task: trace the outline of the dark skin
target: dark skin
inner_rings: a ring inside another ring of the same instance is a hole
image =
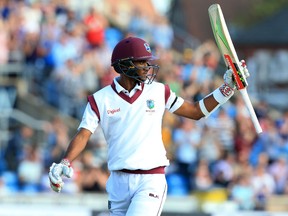
[[[89,139],[92,134],[88,129],[81,128],[72,139],[64,157],[68,159],[69,161],[73,161],[84,149]],[[184,101],[180,108],[175,111],[174,114],[191,119],[196,120],[201,119],[204,115],[201,110],[198,102],[194,103],[188,101]],[[134,79],[123,74],[120,74],[120,77],[118,81],[121,86],[130,92],[135,86],[139,82]],[[209,95],[204,101],[206,108],[209,112],[213,110],[219,103],[214,99],[213,95]],[[142,77],[142,81],[145,81],[145,76],[148,72],[148,69],[142,68],[144,69],[138,70],[138,75]],[[140,68],[148,65],[148,61],[138,61],[133,63]]]

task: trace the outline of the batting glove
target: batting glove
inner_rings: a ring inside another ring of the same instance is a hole
[[[50,186],[54,191],[59,193],[62,189],[64,185],[64,183],[61,176],[63,175],[66,177],[70,178],[72,177],[74,172],[72,168],[68,159],[61,159],[63,160],[59,163],[58,164],[54,163],[52,165],[50,168],[49,174]]]
[[[236,90],[236,85],[234,80],[233,73],[231,69],[230,69],[226,71],[223,77],[224,79],[225,84],[226,84],[234,90],[235,88]],[[240,66],[243,72],[244,77],[247,78],[251,75],[250,74],[246,65],[246,62],[243,60],[240,61],[241,65]]]

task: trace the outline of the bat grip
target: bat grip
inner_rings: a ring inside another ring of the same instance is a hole
[[[248,110],[252,121],[254,125],[255,129],[258,134],[262,133],[262,129],[259,122],[257,117],[256,115],[250,99],[248,94],[246,88],[239,90],[241,94],[245,104]]]

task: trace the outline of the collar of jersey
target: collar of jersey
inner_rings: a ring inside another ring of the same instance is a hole
[[[134,88],[134,89],[138,89],[137,90],[133,96],[131,98],[124,93],[124,91],[127,91],[118,83],[117,78],[114,78],[113,83],[111,85],[112,88],[121,98],[130,103],[133,103],[141,94],[144,87],[144,83],[140,84],[137,84]]]
[[[118,77],[114,78],[113,82],[114,82],[116,90],[118,94],[121,92],[123,92],[128,91],[126,89],[121,86],[118,82],[117,78]],[[142,91],[142,85],[140,84],[136,84],[136,85],[133,89],[133,90],[136,89]]]

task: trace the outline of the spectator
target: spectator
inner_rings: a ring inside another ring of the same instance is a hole
[[[156,46],[161,49],[167,50],[171,49],[172,43],[174,38],[174,34],[173,29],[169,23],[169,22],[166,17],[162,16],[158,16],[160,17],[155,17],[154,24],[154,29],[152,32],[152,40],[155,45]]]
[[[252,129],[251,124],[251,122],[247,120],[241,120],[241,122],[237,121],[238,125],[238,130],[235,137],[235,146],[234,146],[236,154],[239,154],[243,151],[249,154],[250,154],[254,144],[258,137],[254,129]]]
[[[211,129],[215,131],[219,136],[219,140],[221,143],[223,149],[230,152],[234,150],[234,145],[235,133],[236,127],[234,119],[228,115],[228,113],[224,108],[220,108],[217,113],[213,113],[211,117],[212,118],[207,119],[207,123]]]
[[[85,26],[86,38],[91,48],[95,48],[101,46],[105,41],[105,29],[106,29],[108,25],[108,21],[106,19],[103,15],[99,13],[95,7],[91,7],[89,13],[89,14],[84,17],[83,22]]]
[[[32,34],[39,35],[41,27],[40,26],[42,19],[41,3],[36,1],[37,2],[31,2],[30,5],[20,1],[18,5],[21,19],[20,20],[22,29],[25,35],[30,35]]]
[[[268,155],[270,161],[272,161],[277,160],[282,153],[283,152],[279,151],[278,147],[283,141],[277,128],[275,122],[272,118],[268,117],[264,118],[262,118],[263,132],[255,141],[255,142],[252,147],[250,154],[250,163],[254,166],[256,166],[258,161],[257,160],[260,154],[266,152]]]
[[[220,158],[221,153],[223,150],[223,146],[220,141],[217,133],[215,133],[215,131],[206,125],[205,125],[202,130],[201,136],[201,140],[199,144],[198,151],[198,157],[208,162],[209,164],[209,166],[213,164]]]
[[[287,183],[288,177],[288,169],[287,160],[285,156],[280,156],[278,159],[273,162],[272,163],[268,168],[269,168],[268,171],[273,177],[275,182],[275,189],[274,193],[277,194],[288,194],[288,187]]]
[[[63,114],[77,118],[81,117],[83,112],[86,105],[85,94],[86,96],[85,86],[82,85],[83,81],[83,68],[81,64],[75,60],[69,58],[65,63],[65,67],[62,68],[62,72],[63,74],[60,78],[58,82],[59,98],[59,109]]]
[[[57,116],[52,119],[52,120],[51,124],[47,125],[45,131],[47,138],[46,137],[47,142],[46,147],[44,153],[45,162],[44,164],[46,169],[48,169],[52,161],[59,161],[62,156],[63,155],[66,148],[67,142],[69,141],[68,132],[68,128],[67,126],[61,117]]]
[[[279,130],[279,134],[284,138],[282,139],[288,140],[288,111],[286,111],[283,113],[283,117],[279,120],[278,119]]]
[[[34,145],[29,144],[24,147],[24,156],[23,160],[20,161],[18,168],[18,173],[20,185],[20,190],[23,192],[31,193],[35,193],[40,191],[40,188],[41,178],[43,170],[41,154],[38,147]]]
[[[8,62],[12,63],[13,62],[21,63],[23,60],[22,42],[24,39],[24,35],[22,31],[22,29],[21,22],[18,21],[22,19],[21,18],[20,6],[18,8],[18,4],[20,5],[21,3],[22,2],[14,3],[16,2],[12,3],[11,2],[10,12],[7,20],[6,21],[9,34],[9,39],[8,43],[9,49],[9,58]]]
[[[79,53],[79,50],[75,44],[72,37],[65,32],[64,33],[63,31],[58,40],[54,41],[54,42],[51,47],[51,53],[50,53],[52,61],[53,68],[57,69],[63,66],[67,60],[71,59],[75,59],[79,57],[81,53]]]
[[[172,160],[173,159],[174,161],[174,147],[175,149],[174,143],[172,137],[173,131],[175,126],[174,125],[178,118],[174,118],[176,117],[168,113],[163,116],[162,138],[167,153],[167,157]]]
[[[106,188],[106,182],[108,178],[108,171],[105,164],[102,164],[96,161],[96,159],[93,155],[93,152],[92,152],[88,150],[83,153],[82,157],[82,161],[83,167],[79,176],[80,180],[80,186],[83,192],[100,192],[102,193],[106,191],[105,186]]]
[[[204,159],[200,159],[198,164],[196,168],[195,175],[191,176],[192,188],[193,191],[207,191],[213,188],[214,186],[213,180],[211,174],[209,167],[209,163]]]
[[[137,37],[144,38],[149,42],[151,41],[151,26],[153,25],[151,22],[151,18],[149,17],[147,17],[146,13],[138,8],[134,8],[133,13],[131,16],[129,24],[128,23],[127,31]]]
[[[41,27],[41,31],[39,36],[40,40],[38,46],[38,62],[42,62],[43,66],[42,67],[43,74],[40,74],[41,78],[45,80],[48,76],[49,78],[50,73],[54,68],[55,65],[51,51],[52,46],[53,46],[60,37],[63,31],[59,23],[58,23],[54,14],[53,8],[47,6],[45,9],[45,12],[43,20]]]
[[[234,153],[233,152],[225,151],[225,149],[222,153],[221,157],[220,159],[216,161],[214,165],[212,165],[212,174],[213,180],[214,182],[217,186],[226,188],[227,187],[237,178],[237,173],[235,172],[235,168],[236,158]]]
[[[4,181],[3,177],[1,175],[0,178],[0,195],[3,196],[1,195],[6,195],[10,193],[10,191],[8,187],[7,187],[5,182]]]
[[[191,49],[186,48],[185,50],[184,48],[182,59],[183,63],[182,61],[180,65],[181,81],[182,79],[185,87],[186,86],[189,85],[191,81],[190,78],[192,72],[193,64],[193,57],[194,51]]]
[[[4,157],[6,161],[7,170],[11,171],[16,172],[19,166],[20,162],[23,158],[24,157],[23,152],[25,146],[29,145],[34,142],[34,131],[33,129],[29,127],[24,125],[19,128],[19,130],[14,132],[12,138],[8,141],[8,145],[4,151]]]
[[[243,174],[243,175],[238,176],[235,182],[235,183],[232,184],[230,191],[230,199],[234,201],[238,204],[239,210],[249,211],[254,210],[255,206],[255,199],[254,190],[250,182],[250,176],[248,175]]]
[[[96,61],[95,60],[95,51],[90,49],[86,49],[83,54],[83,56],[81,60],[80,59],[80,64],[81,64],[83,68],[82,78],[83,78],[82,83],[84,87],[83,87],[86,93],[87,94],[88,94],[98,89],[100,89],[100,79],[105,75],[104,70],[102,70],[102,66],[100,62]]]
[[[175,150],[174,160],[178,165],[178,172],[182,174],[185,178],[189,178],[189,177],[194,170],[198,159],[197,156],[197,152],[198,148],[201,138],[201,129],[198,124],[188,119],[183,118],[181,124],[179,128],[175,129],[173,136],[174,144],[176,145]]]
[[[0,19],[0,47],[1,51],[0,56],[0,65],[4,64],[8,62],[9,56],[8,38],[9,34],[8,33],[8,29],[7,25],[4,21]]]
[[[275,186],[275,181],[272,175],[266,171],[267,167],[262,165],[258,165],[254,170],[253,174],[251,178],[251,183],[254,189],[254,191],[256,198],[256,209],[259,210],[264,210],[267,202],[267,199],[274,193],[276,185]]]

